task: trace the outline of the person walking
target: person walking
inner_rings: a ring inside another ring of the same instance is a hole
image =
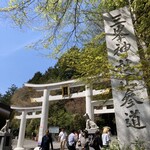
[[[79,134],[77,144],[77,148],[80,150],[82,150],[82,147],[85,143],[85,138],[83,137],[83,133],[82,130],[79,130]],[[83,141],[83,139],[84,140],[84,144]],[[82,144],[81,145],[81,143],[82,143]]]
[[[75,130],[72,130],[68,137],[68,149],[71,150],[76,150],[76,145],[75,144],[76,142],[76,138],[74,132],[75,134]]]
[[[53,142],[52,133],[49,132],[49,136],[48,134],[49,138],[49,140],[51,148],[51,150],[53,150]]]
[[[49,130],[47,130],[45,135],[42,137],[42,141],[40,147],[42,150],[50,150],[49,147],[50,140],[49,137]]]
[[[92,147],[96,150],[101,150],[102,145],[102,141],[100,131],[96,131],[95,134],[94,138],[93,139]]]
[[[102,140],[103,148],[105,148],[105,149],[109,148],[109,144],[111,140],[110,137],[109,132],[109,128],[108,127],[104,127],[103,130],[102,136]]]
[[[60,150],[64,150],[65,148],[67,138],[67,134],[65,130],[63,129],[65,128],[62,128],[58,136],[58,140],[60,143]]]
[[[89,150],[89,144],[88,131],[86,129],[84,132],[85,141],[84,150]]]

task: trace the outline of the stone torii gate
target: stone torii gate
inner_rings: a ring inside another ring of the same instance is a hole
[[[20,119],[21,120],[20,124],[19,133],[18,139],[17,146],[14,150],[24,150],[23,146],[25,133],[26,124],[26,120],[28,119],[41,118],[41,111],[42,107],[41,106],[35,107],[19,107],[11,106],[11,110],[12,109],[22,114],[19,116],[14,117],[17,119]],[[32,113],[33,114],[28,114],[28,113]]]
[[[110,99],[106,100],[96,100],[91,102],[91,104],[94,114],[106,114],[115,113],[114,109],[113,100],[114,99]],[[99,109],[94,109],[95,106],[100,106],[103,108]],[[108,107],[111,106],[111,108]]]
[[[15,116],[15,119],[20,119],[21,121],[20,120],[20,125],[19,136],[17,146],[14,150],[24,150],[23,146],[24,140],[25,131],[26,123],[26,119],[30,119],[41,118],[41,112],[42,108],[41,106],[37,107],[21,107],[11,106],[12,109],[19,112],[20,113],[22,114],[18,116]],[[92,101],[91,104],[91,108],[93,113],[94,111],[94,114],[102,114],[111,113],[115,113],[114,110],[114,108],[108,108],[106,107],[112,105],[113,107],[113,100],[111,99],[107,100],[100,100]],[[102,109],[94,109],[95,106],[102,106]],[[32,113],[33,114],[28,114],[28,113]]]
[[[93,96],[96,95],[100,94],[105,93],[106,90],[94,90],[91,84],[86,84],[81,82],[77,80],[70,80],[68,81],[60,82],[56,83],[44,84],[32,84],[26,83],[25,85],[26,87],[30,87],[36,90],[37,91],[41,91],[43,92],[43,96],[38,98],[33,98],[30,100],[37,102],[42,102],[42,108],[40,126],[39,130],[38,145],[42,144],[41,143],[41,141],[46,129],[47,129],[48,118],[49,102],[50,101],[56,101],[66,99],[82,97],[85,97],[86,105],[86,112],[89,116],[92,121],[94,118],[94,114],[91,103],[92,99]],[[71,93],[70,92],[70,88],[77,87],[81,87],[80,86],[85,87],[85,90],[81,92]],[[50,95],[50,91],[54,91],[52,90],[61,90],[64,92],[60,95]]]

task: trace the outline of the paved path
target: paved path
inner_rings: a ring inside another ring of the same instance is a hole
[[[38,144],[37,141],[29,140],[25,139],[24,141],[24,145],[22,146],[26,149],[24,150],[32,150],[36,147],[37,147]],[[59,150],[60,144],[57,142],[53,142],[53,144],[54,150]],[[13,139],[12,143],[12,147],[13,149],[14,150],[15,146],[16,148],[17,143],[17,139]]]
[[[38,142],[36,141],[25,139],[24,141],[24,145],[22,146],[26,149],[24,150],[34,150],[35,146],[36,148],[38,144]],[[54,140],[53,145],[54,150],[60,150],[60,143],[56,141],[55,142]],[[16,148],[17,143],[17,139],[13,139],[12,144],[12,146],[13,150],[14,150],[15,146]],[[115,136],[111,138],[113,142],[115,139],[116,141],[116,137]],[[90,147],[90,150],[92,150],[94,149]],[[66,150],[68,150],[67,147]]]
[[[29,140],[25,139],[24,141],[24,145],[22,146],[26,149],[24,150],[34,150],[35,146],[36,148],[38,144],[37,141]],[[59,142],[55,142],[54,140],[53,145],[54,150],[60,150],[60,143]],[[16,148],[17,143],[17,139],[13,139],[12,144],[13,150],[14,150],[15,146]],[[90,150],[93,150],[93,148],[90,148]],[[69,150],[67,148],[64,149]]]

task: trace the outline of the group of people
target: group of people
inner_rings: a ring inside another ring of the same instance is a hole
[[[78,132],[72,129],[70,133],[69,136],[63,127],[59,133],[58,138],[59,143],[60,141],[60,150],[64,150],[66,147],[70,150],[89,150],[90,148],[91,147],[96,150],[101,150],[102,146],[105,150],[106,149],[109,147],[110,140],[111,142],[110,135],[110,129],[109,127],[105,127],[104,126],[102,134],[98,129],[95,133],[93,137],[90,138],[88,131],[84,130],[84,131],[81,130]],[[40,146],[42,150],[49,150],[49,144],[51,145],[51,149],[53,150],[53,146],[52,137],[48,130],[47,130],[46,134],[43,136],[41,146]]]
[[[111,140],[110,135],[110,129],[109,127],[105,127],[104,126],[102,134],[98,129],[95,133],[94,136],[90,138],[88,132],[88,131],[84,130],[86,131],[79,130],[81,131],[77,132],[74,130],[72,130],[70,134],[67,137],[67,134],[65,130],[63,128],[59,134],[60,148],[60,150],[64,150],[66,145],[69,150],[89,150],[91,146],[92,147],[96,150],[101,150],[102,146],[105,149],[107,149],[109,146]]]

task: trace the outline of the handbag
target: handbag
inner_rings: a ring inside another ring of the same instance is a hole
[[[78,141],[78,146],[81,146],[81,141]]]

